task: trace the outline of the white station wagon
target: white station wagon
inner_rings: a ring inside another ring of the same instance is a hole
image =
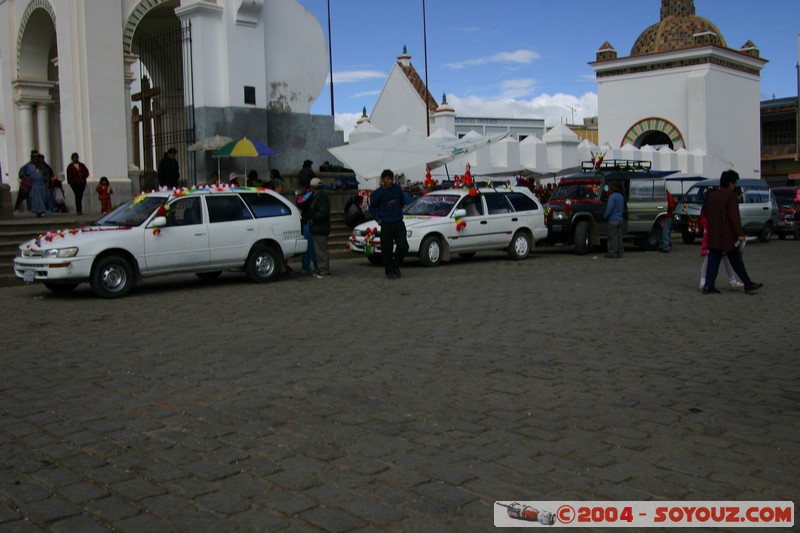
[[[215,279],[225,270],[243,270],[253,282],[273,281],[281,272],[284,260],[306,251],[306,242],[302,235],[299,209],[289,201],[270,190],[245,188],[211,187],[195,189],[180,189],[142,194],[122,205],[90,226],[47,233],[20,245],[14,263],[15,274],[27,282],[40,281],[53,292],[71,292],[80,282],[88,282],[96,295],[106,298],[126,296],[136,280],[155,275],[191,272],[204,279]]]
[[[449,260],[452,252],[468,258],[481,250],[506,250],[511,258],[518,260],[526,258],[537,241],[546,239],[547,233],[542,205],[529,189],[522,187],[484,188],[475,190],[457,189],[434,191],[417,199],[405,208],[404,216],[410,255],[418,255],[423,266],[432,267]],[[380,228],[376,221],[370,221],[355,227],[350,238],[350,249],[357,253],[364,253],[372,264],[380,264]]]

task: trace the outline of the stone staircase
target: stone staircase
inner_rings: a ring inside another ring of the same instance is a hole
[[[49,214],[41,218],[36,218],[34,214],[16,214],[10,218],[0,219],[0,287],[21,285],[22,281],[13,274],[13,262],[18,246],[22,243],[43,233],[57,230],[77,227],[89,224],[98,219],[101,215]],[[345,247],[348,242],[350,231],[344,223],[344,215],[334,211],[332,215],[332,229],[329,239],[329,246],[332,260],[356,257],[353,253],[349,252]],[[299,262],[299,257],[292,259],[291,263]]]

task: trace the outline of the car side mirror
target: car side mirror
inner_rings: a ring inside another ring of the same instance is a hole
[[[163,227],[167,225],[167,218],[164,216],[156,216],[151,222],[148,227],[156,228],[161,227]]]
[[[463,217],[467,216],[467,212],[466,209],[457,209],[454,214],[454,217]]]

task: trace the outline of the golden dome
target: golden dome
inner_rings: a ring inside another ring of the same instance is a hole
[[[662,0],[661,15],[661,21],[649,27],[637,39],[631,51],[632,56],[713,45],[727,48],[726,42],[715,24],[704,18],[695,15],[695,9],[693,0]]]

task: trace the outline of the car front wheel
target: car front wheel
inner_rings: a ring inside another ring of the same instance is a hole
[[[772,225],[768,223],[764,227],[760,234],[758,236],[759,241],[765,243],[770,241],[772,237],[773,231]]]
[[[428,236],[422,242],[419,255],[422,265],[426,267],[434,267],[439,265],[442,260],[442,246],[440,241],[434,236]]]
[[[98,296],[111,299],[121,297],[127,295],[132,287],[134,276],[133,268],[128,260],[122,257],[116,255],[112,255],[101,258],[93,267],[90,282],[91,289]]]
[[[579,221],[575,227],[574,244],[574,250],[576,254],[581,255],[588,253],[590,244],[589,235],[589,224],[585,221]]]
[[[516,231],[508,248],[508,255],[515,260],[523,260],[529,255],[531,247],[529,236],[523,231]]]
[[[657,249],[660,241],[662,230],[659,225],[654,225],[651,229],[647,236],[641,237],[639,244],[641,251],[653,251]]]
[[[681,235],[682,239],[685,244],[690,244],[694,243],[695,239],[695,234],[687,231],[683,231]]]
[[[282,259],[278,253],[274,248],[264,245],[259,245],[252,250],[246,262],[245,269],[246,274],[250,280],[258,283],[262,283],[272,281],[277,278],[280,272],[280,267]]]

